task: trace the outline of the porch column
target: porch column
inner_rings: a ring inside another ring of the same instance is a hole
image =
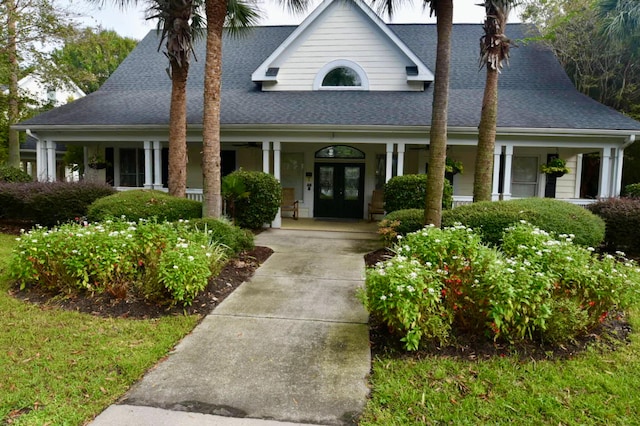
[[[46,141],[47,161],[47,181],[52,182],[56,182],[56,142],[49,140]]]
[[[581,185],[583,161],[583,154],[577,154],[576,159],[575,179],[574,198],[580,198],[581,194]]]
[[[273,174],[275,178],[279,181],[281,181],[281,142],[277,141],[273,142],[274,157]],[[276,228],[281,228],[282,224],[281,209],[279,208],[275,218],[271,224],[271,227]]]
[[[611,174],[611,153],[612,149],[609,147],[607,147],[602,150],[601,162],[600,167],[600,174],[599,191],[598,198],[606,198],[610,196]]]
[[[46,181],[47,177],[47,172],[46,141],[38,139],[36,143],[36,181]]]
[[[269,173],[270,171],[270,163],[269,156],[270,146],[270,142],[268,141],[263,141],[262,144],[262,158],[263,172],[265,173]]]
[[[152,141],[153,147],[154,166],[153,164],[154,181],[152,187],[154,189],[162,189],[163,185],[162,184],[162,145],[160,141]]]
[[[153,188],[153,163],[152,156],[153,152],[152,149],[152,145],[153,145],[151,141],[144,141],[144,154],[145,162],[144,160],[145,168],[144,188],[151,189]]]
[[[507,200],[511,199],[511,189],[512,171],[513,145],[506,145],[505,150],[504,179],[503,186],[502,200]],[[495,173],[496,166],[494,163],[494,175]],[[499,163],[497,167],[499,171]],[[499,180],[499,174],[497,179]]]
[[[83,163],[84,169],[83,167],[84,172],[84,176],[87,176],[87,172],[89,168],[88,164],[89,162],[89,149],[87,146],[83,146]]]
[[[493,175],[492,186],[492,200],[494,201],[498,200],[500,196],[499,189],[500,164],[500,160],[502,153],[502,146],[496,144],[494,147]]]
[[[397,153],[398,157],[397,170],[397,176],[403,176],[404,163],[405,147],[405,143],[400,141],[397,145]]]
[[[386,166],[385,179],[385,183],[389,181],[392,177],[393,154],[394,144],[391,142],[387,142],[386,145]]]
[[[624,156],[624,149],[620,148],[615,149],[616,154],[614,164],[613,184],[611,196],[617,197],[620,196],[621,191],[622,187],[622,172]]]

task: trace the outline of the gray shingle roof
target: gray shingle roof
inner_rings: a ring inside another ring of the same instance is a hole
[[[223,126],[234,124],[371,125],[430,126],[433,88],[429,88],[423,92],[356,92],[352,91],[264,92],[251,80],[251,74],[296,27],[290,26],[257,27],[241,38],[226,37],[224,41],[221,121]],[[551,51],[534,43],[519,43],[520,47],[512,49],[510,66],[505,68],[500,77],[498,127],[531,128],[640,130],[640,123],[577,92]],[[171,83],[165,70],[168,64],[165,56],[157,51],[158,41],[156,32],[152,30],[97,92],[23,122],[24,127],[42,125],[167,125]],[[478,69],[478,42],[483,27],[475,24],[456,24],[453,32],[449,113],[449,126],[474,128],[478,126],[486,71]],[[432,24],[398,24],[389,26],[425,63],[431,70],[435,70],[436,27]],[[205,49],[204,40],[195,47],[198,61],[192,61],[188,86],[188,123],[202,124],[202,92]],[[514,40],[526,38],[526,25],[510,24],[506,34]]]

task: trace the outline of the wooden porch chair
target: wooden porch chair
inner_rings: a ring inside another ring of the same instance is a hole
[[[292,212],[293,218],[295,220],[297,220],[299,215],[299,201],[295,199],[295,188],[282,188],[281,212]]]
[[[373,216],[377,214],[380,215],[385,215],[384,202],[384,190],[373,190],[371,201],[368,205],[368,212],[369,220],[373,222]]]

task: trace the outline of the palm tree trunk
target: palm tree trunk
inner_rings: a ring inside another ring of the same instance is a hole
[[[435,10],[437,18],[437,44],[433,107],[430,134],[429,164],[424,221],[425,224],[432,224],[439,227],[441,223],[442,205],[442,194],[443,190],[446,158],[448,106],[450,58],[453,8],[452,0],[438,0],[435,6]]]
[[[19,69],[17,51],[17,47],[16,10],[17,6],[15,0],[9,0],[7,7],[7,22],[8,44],[7,48],[9,67],[9,83],[8,114],[9,126],[17,123],[19,119],[19,105],[18,100],[19,96],[18,89],[18,79]],[[9,129],[8,150],[8,158],[7,165],[14,167],[20,167],[20,145],[17,131]]]
[[[186,138],[187,124],[187,116],[186,112],[187,102],[186,92],[189,67],[188,62],[180,66],[176,61],[172,60],[171,65],[172,90],[171,97],[169,131],[168,185],[169,194],[178,197],[184,198],[186,194],[187,171],[186,168],[188,161]]]
[[[479,124],[477,152],[475,166],[473,198],[474,202],[491,200],[492,192],[493,162],[494,151],[496,135],[496,127],[498,107],[498,79],[499,75],[498,70],[491,67],[487,67],[487,71],[482,108],[480,124]]]
[[[203,217],[221,217],[222,213],[221,178],[220,134],[220,121],[222,54],[222,36],[227,7],[226,1],[220,0],[206,0],[207,34],[204,85],[203,136],[203,157],[202,161],[203,173]]]

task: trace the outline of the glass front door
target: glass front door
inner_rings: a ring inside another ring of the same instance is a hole
[[[314,217],[353,218],[363,218],[364,190],[364,164],[318,163],[315,168]]]

